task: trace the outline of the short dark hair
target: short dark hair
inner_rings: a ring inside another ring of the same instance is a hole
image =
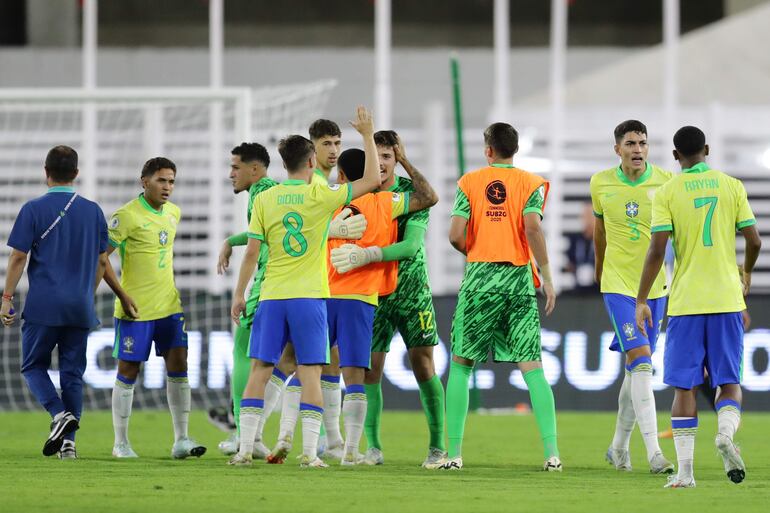
[[[398,135],[395,131],[391,130],[381,130],[374,133],[374,140],[377,146],[392,147],[398,145]]]
[[[174,171],[175,176],[177,171],[175,163],[166,157],[155,157],[146,161],[142,169],[141,176],[143,178],[152,176],[161,169],[170,169]]]
[[[278,150],[288,171],[294,171],[300,168],[306,160],[310,158],[314,153],[315,149],[312,142],[306,138],[300,135],[289,135],[279,141]]]
[[[647,137],[647,127],[641,122],[637,120],[626,120],[619,124],[614,130],[614,136],[616,144],[620,143],[625,135],[630,132],[639,133],[643,134]]]
[[[364,174],[365,162],[365,152],[360,149],[347,149],[340,154],[337,162],[338,170],[342,171],[347,179],[352,182],[362,178]]]
[[[518,132],[510,124],[498,122],[490,125],[484,132],[484,141],[485,145],[491,147],[497,156],[501,158],[511,158],[518,150]]]
[[[341,131],[338,125],[333,121],[326,119],[318,119],[312,123],[309,128],[309,136],[314,141],[326,136],[341,136]]]
[[[48,175],[54,182],[61,183],[68,183],[74,181],[78,171],[78,154],[73,148],[63,145],[58,145],[49,150],[44,165]]]
[[[673,138],[674,146],[681,156],[686,157],[692,157],[704,151],[706,143],[705,135],[703,131],[694,126],[684,126],[677,131]]]
[[[251,143],[243,142],[238,146],[234,147],[231,151],[232,155],[240,156],[242,162],[253,162],[257,161],[263,164],[265,168],[269,167],[270,159],[267,149],[262,145],[258,143]]]

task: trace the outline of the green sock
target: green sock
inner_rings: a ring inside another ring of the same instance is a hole
[[[465,422],[467,417],[469,401],[469,380],[473,370],[473,366],[466,366],[451,360],[451,362],[446,394],[446,420],[449,444],[449,449],[448,454],[449,458],[454,458],[461,455],[462,444]]]
[[[383,399],[381,383],[364,384],[367,401],[367,408],[364,426],[365,435],[367,440],[367,446],[370,448],[382,449],[380,438],[380,428],[383,405]]]
[[[240,421],[239,417],[240,411],[240,405],[244,390],[249,378],[251,362],[248,353],[251,329],[240,326],[236,328],[233,350],[233,366],[231,380],[231,395],[233,400],[234,418],[238,431]]]
[[[430,435],[429,447],[445,451],[444,436],[444,390],[441,382],[438,376],[434,375],[432,378],[419,384],[421,402],[428,424]]]
[[[559,456],[557,441],[557,434],[555,405],[552,390],[545,377],[543,368],[531,370],[523,375],[530,393],[530,397],[535,417],[544,447],[544,455],[546,459],[552,456]]]

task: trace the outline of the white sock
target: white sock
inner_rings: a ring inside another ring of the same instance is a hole
[[[647,460],[651,460],[655,454],[661,451],[658,441],[657,421],[655,400],[652,388],[652,366],[650,357],[639,357],[631,363],[631,394],[634,412],[647,450]]]
[[[346,393],[342,407],[345,427],[345,446],[344,455],[351,454],[357,456],[365,418],[367,409],[367,400],[363,385],[351,385],[346,387]]]
[[[240,429],[240,440],[239,455],[251,458],[257,430],[261,420],[263,408],[248,402],[262,401],[255,399],[244,399],[241,404],[239,419]],[[245,401],[248,405],[243,405]]]
[[[302,420],[302,429],[303,455],[313,462],[317,457],[317,449],[323,413],[323,408],[308,404],[302,403],[300,407]]]
[[[191,390],[186,372],[184,373],[175,373],[167,375],[167,400],[172,419],[175,437],[175,441],[188,437],[188,433],[189,415],[191,407]]]
[[[685,479],[693,477],[693,466],[695,439],[698,423],[697,417],[672,417],[672,428],[678,463],[678,478]]]
[[[277,405],[280,401],[286,379],[286,376],[276,368],[274,368],[272,375],[265,388],[264,409],[262,424],[264,426]]]
[[[286,389],[283,395],[283,399],[280,423],[279,435],[279,439],[285,439],[292,440],[294,435],[295,429],[299,414],[301,391],[301,382],[295,377],[290,380]]]
[[[112,414],[115,439],[115,444],[124,443],[128,443],[128,426],[131,413],[134,391],[134,381],[130,381],[119,375],[112,390]]]
[[[615,432],[612,443],[613,449],[628,450],[630,440],[636,420],[636,416],[634,412],[631,395],[631,374],[626,371],[622,385],[618,397],[618,412]]]
[[[342,397],[339,382],[339,376],[321,375],[321,381],[322,393],[324,405],[323,420],[324,426],[326,430],[327,444],[328,448],[341,446],[343,442],[340,429],[340,421]]]
[[[731,440],[732,440],[739,427],[741,415],[740,406],[737,402],[730,400],[721,400],[716,403],[718,422],[718,433],[725,435]]]

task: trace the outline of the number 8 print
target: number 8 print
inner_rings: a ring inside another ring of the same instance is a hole
[[[287,254],[294,257],[301,257],[307,250],[308,246],[306,238],[302,235],[301,231],[304,223],[302,217],[297,212],[291,212],[284,215],[282,222],[287,232],[283,239],[283,247]],[[292,238],[299,247],[298,251],[292,244]]]

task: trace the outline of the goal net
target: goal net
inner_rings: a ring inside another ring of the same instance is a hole
[[[228,402],[232,343],[229,307],[234,277],[216,275],[216,261],[223,237],[246,229],[244,193],[235,198],[228,178],[231,148],[243,141],[259,141],[272,153],[269,174],[277,179],[284,175],[274,143],[289,132],[306,134],[309,124],[323,113],[336,82],[332,80],[257,89],[240,88],[102,89],[91,91],[59,89],[0,90],[0,239],[6,241],[19,208],[27,201],[45,192],[44,158],[50,148],[61,143],[78,150],[80,175],[76,184],[79,193],[98,202],[107,216],[142,192],[139,177],[143,163],[150,157],[165,155],[177,164],[178,174],[172,199],[183,211],[175,242],[175,278],[181,293],[189,339],[189,376],[195,408]],[[108,408],[117,365],[112,357],[114,297],[103,283],[97,295],[97,312],[103,325],[89,335],[84,393],[86,409]],[[20,372],[21,354],[21,332],[19,322],[10,329],[0,330],[0,410],[38,408],[35,398],[29,393]],[[137,380],[135,407],[166,407],[164,363],[153,354]],[[16,307],[23,307],[27,286],[26,275],[18,287]],[[0,246],[0,261],[6,262],[10,248]],[[55,354],[51,376],[58,387]],[[1,265],[0,280],[5,280],[5,265]],[[118,258],[112,257],[112,265],[119,269]]]

